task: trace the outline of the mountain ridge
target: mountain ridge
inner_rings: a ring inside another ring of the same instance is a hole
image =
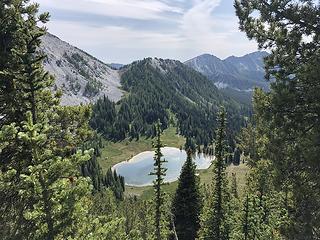
[[[125,65],[117,63],[113,63],[107,64],[84,51],[62,40],[56,36],[49,33],[42,38],[42,44],[40,50],[48,56],[44,62],[45,69],[55,76],[55,83],[53,90],[61,89],[63,93],[61,101],[61,105],[75,105],[92,103],[104,96],[115,102],[119,101],[124,94],[121,77],[132,65],[147,59],[155,68],[159,68],[162,72],[166,72],[160,65],[170,62],[172,67],[172,63],[180,63],[192,68],[214,82],[215,86],[221,89],[224,95],[234,98],[238,91],[246,95],[250,94],[253,86],[258,86],[268,90],[268,85],[264,80],[262,56],[266,56],[267,52],[258,52],[250,53],[240,57],[232,56],[228,57],[223,60],[211,54],[202,54],[183,63],[177,60],[171,59],[151,58],[151,57],[136,61],[130,64]],[[250,95],[245,97],[250,100]]]
[[[77,105],[81,103],[87,104],[95,101],[99,98],[105,95],[109,98],[114,101],[120,100],[123,94],[121,88],[119,72],[103,62],[82,50],[62,40],[56,36],[48,33],[42,37],[42,44],[39,50],[44,52],[47,56],[44,62],[45,69],[51,73],[55,78],[55,82],[53,90],[61,89],[63,93],[61,101],[61,105]]]
[[[233,56],[228,57],[222,60],[214,55],[206,53],[193,58],[184,62],[185,64],[206,76],[213,81],[218,88],[226,88],[228,87],[234,90],[243,91],[251,91],[255,86],[263,88],[265,90],[269,90],[269,86],[264,77],[264,65],[263,58],[269,54],[263,51],[257,51],[239,57]]]
[[[154,132],[154,123],[160,120],[164,129],[174,122],[176,122],[177,131],[181,135],[188,137],[199,144],[208,145],[216,127],[216,120],[220,107],[224,106],[230,118],[229,131],[229,135],[233,135],[245,121],[244,115],[248,112],[248,108],[232,99],[223,93],[205,76],[177,60],[154,58],[147,58],[134,62],[121,68],[121,84],[126,93],[121,100],[116,103],[117,107],[109,103],[107,99],[99,100],[94,107],[94,116],[92,122],[92,126],[106,136],[114,140],[121,140],[128,137],[135,138],[138,134],[148,136],[153,136]],[[101,109],[109,109],[114,108],[110,111],[115,113],[109,122],[105,123],[106,119],[105,114]],[[104,128],[107,124],[111,128]]]

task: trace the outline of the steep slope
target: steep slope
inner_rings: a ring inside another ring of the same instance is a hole
[[[256,86],[261,87],[266,90],[270,87],[264,78],[264,67],[263,58],[269,53],[263,52],[255,52],[246,55],[242,57],[236,57],[232,56],[222,60],[213,55],[205,54],[199,56],[185,62],[185,64],[191,67],[206,76],[213,81],[218,88],[230,88],[234,90],[242,91],[247,92],[252,90]]]
[[[200,144],[208,145],[213,136],[216,122],[217,112],[222,104],[225,106],[228,112],[229,126],[230,134],[236,132],[243,122],[243,106],[239,104],[227,97],[218,90],[214,83],[201,74],[178,61],[148,58],[125,66],[121,70],[122,76],[121,81],[123,88],[128,94],[118,102],[118,107],[110,106],[107,100],[98,102],[101,106],[94,107],[94,116],[92,124],[96,129],[101,129],[105,136],[119,140],[129,136],[135,138],[138,133],[143,135],[152,136],[154,132],[153,124],[160,119],[165,129],[174,118],[181,134],[191,139]],[[105,114],[100,112],[104,105],[108,105],[104,109],[114,109],[107,114],[113,120],[107,124],[114,127],[107,129],[104,127],[106,120]]]
[[[55,76],[55,83],[54,90],[59,89],[63,90],[62,103],[64,105],[77,105],[81,103],[87,103],[92,102],[104,95],[108,96],[112,101],[119,101],[123,93],[120,89],[120,76],[118,71],[111,68],[107,65],[81,50],[61,40],[57,37],[49,33],[42,38],[42,45],[40,50],[47,54],[47,58],[44,63],[45,69]]]

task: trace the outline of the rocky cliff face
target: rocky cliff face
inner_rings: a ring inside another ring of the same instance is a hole
[[[113,69],[104,63],[83,51],[61,40],[57,37],[49,33],[42,38],[42,45],[40,51],[47,53],[47,58],[44,63],[45,69],[55,76],[55,81],[54,90],[61,89],[63,93],[61,104],[66,105],[78,105],[81,103],[89,103],[94,101],[105,94],[111,101],[118,101],[123,94],[120,88],[120,74],[118,70]]]

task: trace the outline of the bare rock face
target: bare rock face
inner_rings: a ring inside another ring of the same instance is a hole
[[[61,40],[57,37],[49,33],[42,38],[42,45],[40,50],[47,54],[47,58],[44,62],[45,69],[51,73],[55,78],[54,90],[60,89],[64,92],[61,101],[61,105],[78,105],[82,103],[85,104],[96,101],[99,97],[106,96],[111,100],[116,102],[121,99],[123,92],[120,88],[120,71],[110,68],[109,66],[83,51]]]

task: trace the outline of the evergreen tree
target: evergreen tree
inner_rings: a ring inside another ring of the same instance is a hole
[[[234,152],[233,159],[233,164],[235,165],[239,165],[240,163],[241,157],[241,153],[239,149],[240,148],[236,148]]]
[[[242,153],[243,151],[244,158],[246,162],[249,166],[254,167],[259,158],[257,150],[257,130],[253,125],[253,124],[249,122],[246,127],[242,128],[239,133],[237,139],[238,144],[238,148]]]
[[[186,140],[185,145],[185,149],[187,150],[191,150],[193,152],[197,151],[196,150],[196,145],[193,139],[189,137],[187,137]]]
[[[241,213],[240,214],[240,219],[239,232],[237,237],[233,237],[236,239],[243,239],[245,240],[256,239],[260,236],[258,235],[259,229],[259,218],[260,212],[258,207],[257,206],[257,202],[254,196],[247,194],[243,202],[243,208]]]
[[[90,115],[89,107],[62,107],[58,105],[59,99],[52,96],[50,88],[53,78],[43,69],[42,62],[46,56],[39,51],[42,36],[46,33],[46,28],[36,26],[40,22],[45,23],[48,19],[48,13],[38,14],[39,5],[26,0],[0,1],[1,42],[0,47],[0,116],[0,158],[1,162],[0,183],[0,239],[81,239],[100,238],[103,232],[106,238],[115,239],[113,233],[107,229],[110,225],[114,227],[122,222],[118,219],[114,220],[92,216],[89,212],[91,202],[91,184],[90,180],[81,176],[79,170],[81,165],[90,158],[91,151],[82,151],[77,148],[91,136],[88,123]]]
[[[85,161],[89,160],[89,155],[79,152],[68,157],[63,157],[57,156],[50,150],[53,146],[47,136],[50,127],[41,123],[33,124],[31,112],[27,112],[29,119],[25,122],[24,129],[20,131],[16,129],[18,136],[22,142],[31,147],[31,154],[32,163],[18,176],[20,181],[18,186],[19,194],[27,201],[31,201],[32,206],[25,208],[22,213],[25,220],[33,224],[33,227],[28,229],[28,232],[24,235],[34,239],[54,239],[60,236],[71,236],[75,230],[77,222],[85,209],[81,209],[76,205],[85,200],[86,195],[90,194],[90,187],[89,183],[86,179],[79,176],[78,167]],[[3,184],[8,178],[13,173],[18,174],[14,168],[9,171],[2,174]]]
[[[1,44],[0,51],[0,90],[0,117],[0,126],[7,125],[14,123],[17,126],[22,127],[24,121],[26,121],[26,112],[31,110],[33,122],[35,122],[42,109],[47,107],[54,102],[52,98],[46,96],[50,95],[49,90],[44,90],[52,85],[52,77],[42,68],[42,62],[45,56],[35,50],[40,45],[40,37],[44,35],[46,30],[44,27],[38,27],[36,22],[47,23],[49,16],[48,12],[38,15],[38,4],[28,4],[28,1],[7,1],[1,3],[1,22],[3,22],[0,32],[0,38],[4,40]],[[23,167],[21,161],[14,161],[14,159],[27,155],[26,149],[20,147],[18,139],[11,142],[0,154],[0,161],[6,166]]]
[[[231,192],[233,196],[233,197],[238,198],[239,198],[238,189],[237,178],[236,173],[232,173],[232,187]]]
[[[285,194],[276,192],[273,185],[274,172],[271,164],[264,160],[261,160],[254,169],[251,170],[248,177],[248,182],[246,192],[246,196],[243,200],[242,207],[238,216],[239,218],[238,225],[234,230],[232,234],[232,239],[270,239],[274,240],[283,238],[281,231],[288,223],[288,213],[285,202]]]
[[[200,193],[199,184],[199,179],[196,175],[196,166],[192,159],[192,153],[189,149],[186,161],[182,168],[177,189],[172,203],[172,212],[174,216],[174,221],[178,239],[185,240],[192,240],[197,237],[197,233],[200,227],[200,214],[202,205],[202,201]]]
[[[319,83],[320,67],[320,40],[319,21],[320,9],[318,1],[293,0],[281,1],[236,0],[235,5],[240,24],[240,29],[245,32],[250,39],[255,39],[261,48],[272,50],[270,55],[266,59],[266,74],[269,79],[273,79],[270,92],[265,93],[260,90],[256,90],[254,97],[255,120],[257,131],[258,151],[261,158],[269,159],[276,170],[275,186],[278,191],[283,191],[289,196],[291,225],[284,233],[288,239],[314,239],[319,238],[320,226],[319,216],[320,200],[320,182],[319,178],[320,170],[319,160],[320,152],[319,142],[320,130],[319,118],[320,104],[320,87]]]
[[[214,162],[213,179],[213,185],[212,194],[205,205],[203,214],[202,219],[201,228],[199,234],[200,239],[204,239],[223,240],[229,239],[230,232],[231,228],[230,223],[230,217],[231,215],[229,203],[230,199],[230,195],[227,182],[225,170],[225,140],[226,114],[224,109],[222,109],[219,114],[218,121],[219,126],[216,132],[217,137],[215,143],[215,153],[216,158]]]
[[[155,192],[155,199],[154,197],[155,205],[155,217],[154,221],[155,229],[155,239],[159,240],[163,239],[163,232],[161,228],[162,226],[162,221],[164,213],[163,208],[165,198],[165,194],[162,189],[162,185],[164,184],[164,176],[166,175],[166,171],[167,169],[163,167],[163,164],[167,161],[161,157],[163,157],[161,150],[163,146],[161,139],[161,132],[160,121],[159,119],[156,125],[156,139],[154,145],[155,152],[154,161],[154,172],[149,173],[156,176],[156,178],[153,183],[154,188]]]

